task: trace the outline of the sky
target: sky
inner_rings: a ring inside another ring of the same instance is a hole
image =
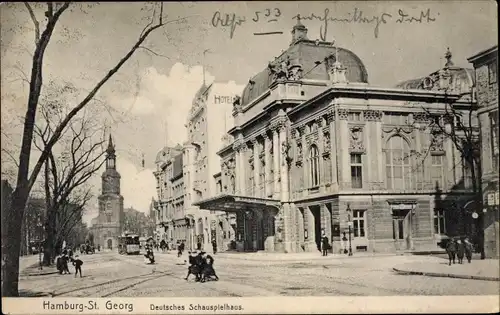
[[[295,18],[299,13],[311,39],[324,38],[352,51],[360,57],[367,69],[370,85],[391,87],[401,81],[427,75],[444,65],[444,54],[449,46],[455,65],[470,67],[466,59],[478,52],[497,44],[497,9],[495,1],[391,1],[268,2],[203,2],[164,3],[168,20],[178,20],[153,33],[144,44],[150,50],[140,49],[104,87],[96,97],[109,108],[105,111],[96,104],[96,111],[102,111],[101,119],[112,133],[117,150],[117,166],[122,176],[122,191],[125,207],[132,207],[144,212],[149,211],[149,204],[155,193],[153,170],[156,153],[164,146],[183,142],[187,138],[184,125],[195,93],[203,81],[203,64],[207,82],[235,83],[245,85],[250,78],[288,47],[291,39],[290,31],[296,22]],[[151,4],[129,2],[125,3],[78,4],[71,10],[63,14],[45,54],[44,65],[44,81],[71,82],[80,92],[77,97],[83,97],[127,51],[135,42],[151,14]],[[21,78],[30,74],[30,53],[34,48],[34,36],[33,25],[23,4],[0,5],[1,29],[2,146],[11,146],[13,151],[19,146],[21,129],[17,118],[26,111],[28,87]],[[94,202],[85,215],[86,223],[98,213]],[[43,22],[44,7],[35,7],[35,13]],[[97,176],[91,180],[98,194],[101,179]],[[260,32],[283,32],[275,35],[253,35]],[[143,169],[141,162],[143,153],[146,163]],[[325,29],[324,15],[328,17]]]

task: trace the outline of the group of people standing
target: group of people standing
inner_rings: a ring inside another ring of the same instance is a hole
[[[188,273],[185,279],[186,281],[191,274],[195,275],[197,282],[204,282],[209,279],[213,276],[216,281],[220,279],[217,276],[213,267],[214,262],[214,258],[210,255],[203,251],[189,251],[189,260]]]
[[[61,255],[57,256],[56,259],[56,267],[59,272],[59,274],[71,274],[68,267],[69,263],[73,263],[72,264],[75,268],[75,276],[76,278],[79,272],[80,276],[81,278],[82,276],[82,271],[81,266],[83,265],[83,261],[81,259],[80,260],[78,255],[73,256],[73,250],[71,249],[63,249]]]

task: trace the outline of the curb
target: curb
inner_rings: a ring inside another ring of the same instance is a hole
[[[267,262],[282,262],[301,261],[308,260],[306,261],[317,260],[337,260],[366,258],[387,257],[400,256],[403,254],[393,254],[371,255],[356,256],[336,255],[330,255],[326,258],[322,256],[314,257],[304,257],[277,259],[267,259],[264,257],[253,258],[245,257],[236,257],[237,255],[231,257],[232,253],[228,255],[220,256],[218,257],[225,258],[239,260]]]
[[[21,272],[20,275],[23,276],[40,276],[47,275],[56,274],[59,272],[57,271],[45,271],[43,272]]]
[[[395,268],[393,268],[393,271],[400,274],[407,275],[418,275],[434,277],[445,277],[463,279],[475,280],[492,281],[500,281],[500,277],[475,276],[471,275],[467,275],[447,274],[443,273],[423,272],[415,271],[403,270]]]

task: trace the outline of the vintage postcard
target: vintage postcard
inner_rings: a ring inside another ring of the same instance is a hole
[[[499,311],[499,160],[497,4],[493,1],[332,1],[138,2],[1,2],[1,118],[2,312],[12,314],[233,314],[282,313],[470,313]]]

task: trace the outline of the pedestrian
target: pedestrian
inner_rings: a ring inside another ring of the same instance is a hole
[[[327,256],[329,245],[329,240],[325,233],[323,231],[321,242],[322,240],[322,256]]]
[[[80,273],[80,277],[82,277],[82,271],[81,266],[83,265],[83,261],[81,259],[80,260],[78,255],[76,255],[72,262],[73,266],[75,266],[75,277],[77,277],[78,272]]]
[[[346,254],[348,253],[346,243],[347,241],[346,232],[343,232],[342,243],[342,245],[343,253]]]
[[[184,242],[182,241],[178,246],[178,257],[181,257],[183,253],[185,246]]]
[[[69,257],[67,254],[64,254],[62,258],[63,265],[62,263],[63,271],[63,273],[70,274],[71,274],[69,270],[68,263],[70,258]]]
[[[217,243],[215,239],[213,239],[212,242],[213,254],[215,255],[217,252]]]
[[[201,240],[198,240],[197,245],[197,250],[200,251],[202,250],[202,245],[200,241]]]

